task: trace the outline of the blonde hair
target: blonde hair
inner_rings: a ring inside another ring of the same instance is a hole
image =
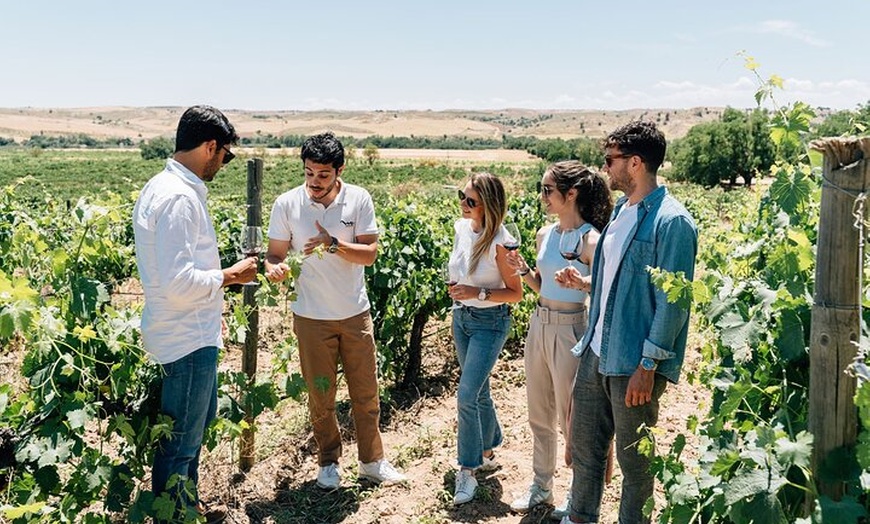
[[[483,232],[473,246],[468,272],[473,273],[477,268],[480,260],[490,249],[506,214],[507,208],[506,196],[503,184],[495,175],[487,172],[480,172],[471,174],[470,181],[471,185],[480,196],[480,203],[483,207]]]

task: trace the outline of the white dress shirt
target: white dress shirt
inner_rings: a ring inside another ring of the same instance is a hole
[[[150,180],[141,191],[133,211],[136,258],[145,297],[141,328],[145,349],[157,363],[170,363],[206,346],[222,347],[221,320],[223,305],[223,280],[215,231],[206,206],[207,189],[202,180],[175,159],[168,159],[165,169]]]

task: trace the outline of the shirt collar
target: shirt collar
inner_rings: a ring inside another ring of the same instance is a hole
[[[330,206],[335,205],[344,206],[346,203],[346,190],[347,184],[342,179],[339,191]],[[318,205],[322,206],[322,204],[313,200],[307,190],[307,188],[304,183],[301,188],[303,203],[306,206],[314,206]]]
[[[201,179],[184,165],[172,158],[168,158],[166,165],[166,170],[180,178],[192,187],[196,192],[204,197],[207,193],[208,189],[203,180]]]
[[[666,186],[660,185],[653,191],[643,198],[638,204],[641,207],[648,212],[653,208],[659,205],[666,195],[667,191]],[[618,210],[627,203],[628,199],[626,196],[622,196],[617,201],[615,207]]]

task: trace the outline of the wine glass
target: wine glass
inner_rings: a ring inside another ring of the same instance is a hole
[[[519,231],[517,224],[513,223],[503,224],[507,233],[507,237],[503,243],[503,246],[509,251],[513,251],[517,250],[520,246],[521,237]]]
[[[504,227],[508,236],[502,244],[508,252],[512,252],[518,250],[520,246],[521,238],[517,224],[513,223],[506,223]],[[519,276],[519,270],[515,270],[514,274]]]
[[[239,237],[239,249],[241,253],[240,260],[251,256],[259,258],[259,254],[263,251],[263,237],[262,228],[258,226],[246,226],[242,228]],[[242,285],[257,285],[257,280],[256,279]]]
[[[449,288],[457,284],[462,276],[463,274],[463,268],[462,259],[452,257],[443,263],[440,271],[440,275],[442,279]],[[450,309],[457,309],[461,306],[458,300],[454,300]]]
[[[258,226],[246,226],[242,228],[239,237],[239,245],[240,251],[243,257],[258,256],[262,252],[263,236],[262,228]]]
[[[568,266],[572,266],[572,262],[580,257],[579,249],[582,238],[581,230],[579,228],[575,229],[567,230],[562,230],[561,234],[559,251],[561,256],[568,262]]]

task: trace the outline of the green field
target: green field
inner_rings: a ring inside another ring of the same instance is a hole
[[[41,201],[46,198],[75,201],[82,196],[99,198],[109,193],[126,195],[139,190],[150,177],[162,170],[164,160],[143,160],[137,150],[123,151],[76,150],[0,149],[0,187],[8,186],[18,179],[27,177],[26,181],[15,190],[20,199]],[[525,183],[541,175],[544,164],[532,167],[506,164],[475,164],[466,162],[400,161],[378,160],[371,165],[360,159],[350,159],[343,175],[346,181],[366,187],[377,199],[379,195],[437,191],[444,185],[457,185],[466,178],[470,169],[491,171],[510,181]],[[264,158],[263,189],[263,204],[268,207],[278,194],[302,183],[303,179],[301,162],[298,157],[266,154]],[[246,195],[247,161],[251,155],[239,154],[238,158],[221,170],[210,186],[210,198],[231,200],[238,199],[242,206]]]

